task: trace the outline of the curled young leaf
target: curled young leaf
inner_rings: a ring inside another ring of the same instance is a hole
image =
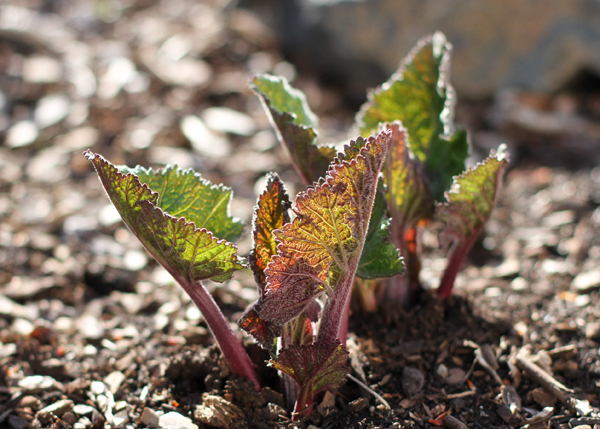
[[[253,226],[253,234],[254,246],[248,258],[250,266],[253,271],[255,279],[260,289],[264,288],[266,281],[266,277],[264,271],[271,260],[273,255],[277,253],[277,241],[273,232],[282,228],[284,224],[290,221],[288,210],[290,209],[291,205],[283,183],[276,173],[270,173],[267,178],[266,190],[259,197],[255,210],[252,224]]]
[[[508,156],[505,145],[501,145],[496,153],[492,152],[486,160],[467,170],[464,174],[457,176],[450,191],[446,193],[447,202],[439,205],[436,212],[437,218],[444,224],[444,228],[440,234],[440,242],[443,246],[452,244],[448,265],[437,292],[445,299],[450,293],[456,276],[465,257],[483,228],[490,216],[500,189],[503,175],[508,163]]]
[[[165,211],[164,207],[181,216],[187,216],[198,221],[204,221],[228,237],[234,237],[240,233],[242,226],[229,216],[223,216],[223,212],[227,210],[227,205],[223,206],[223,201],[230,202],[231,190],[221,187],[214,187],[191,172],[172,168],[156,172],[150,170],[136,169],[148,183],[141,183],[139,176],[126,167],[117,167],[98,155],[87,151],[86,156],[93,164],[108,195],[129,228],[158,262],[177,278],[182,278],[191,283],[210,278],[216,281],[223,281],[229,279],[233,273],[243,267],[243,263],[237,256],[237,249],[235,245],[216,237],[202,225],[197,225],[184,217],[176,217]],[[204,202],[201,208],[194,204],[198,202],[182,195],[193,187],[191,177],[199,184],[193,189]],[[155,192],[148,184],[162,184],[161,192]],[[206,205],[213,208],[207,210]]]
[[[415,226],[422,219],[428,219],[432,217],[434,209],[434,202],[422,164],[419,159],[413,155],[409,145],[409,135],[398,121],[391,124],[383,126],[392,132],[388,154],[383,170],[383,175],[386,186],[386,196],[397,229],[404,231]]]
[[[285,78],[268,75],[258,75],[251,82],[251,87],[260,98],[270,118],[280,143],[286,148],[298,173],[306,185],[310,185],[324,175],[336,152],[334,147],[324,146],[318,146],[316,129],[317,123],[317,118],[308,105],[305,95],[299,90],[292,87]]]
[[[256,303],[255,305],[247,309],[244,313],[242,317],[238,322],[239,327],[254,337],[257,342],[263,347],[268,350],[272,350],[275,338],[279,337],[283,331],[281,326],[265,320],[259,316],[259,308]]]
[[[451,48],[444,35],[438,32],[421,40],[403,61],[398,70],[387,82],[369,94],[368,99],[357,115],[356,122],[362,135],[369,135],[377,132],[381,123],[390,123],[399,120],[407,130],[411,140],[410,149],[425,165],[427,174],[434,197],[438,200],[443,199],[443,192],[449,188],[453,176],[463,171],[468,149],[466,134],[461,131],[453,132],[453,114],[455,102],[454,90],[448,82],[450,52]]]
[[[349,354],[339,342],[323,343],[318,342],[310,345],[297,346],[293,345],[281,351],[275,360],[270,361],[270,365],[286,374],[295,381],[299,388],[294,415],[294,420],[311,412],[315,395],[326,390],[336,391],[344,381],[349,370],[346,364]]]

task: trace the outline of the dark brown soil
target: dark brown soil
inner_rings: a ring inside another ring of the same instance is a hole
[[[473,135],[473,159],[479,160],[501,141],[507,141],[513,159],[497,209],[458,280],[453,297],[441,303],[432,292],[425,292],[413,309],[388,308],[369,314],[355,307],[349,324],[352,373],[388,402],[390,409],[350,379],[336,395],[327,395],[308,420],[292,424],[274,371],[264,368],[262,376],[269,387],[256,394],[248,383],[231,375],[196,308],[168,275],[150,258],[114,214],[92,168],[80,153],[89,147],[117,164],[154,166],[175,162],[195,169],[213,182],[224,182],[234,189],[233,213],[249,222],[256,194],[254,188],[269,170],[278,171],[292,193],[302,188],[246,80],[255,71],[294,72],[280,53],[276,36],[254,14],[213,1],[197,4],[146,1],[112,2],[107,10],[91,10],[81,2],[29,2],[11,6],[12,26],[0,29],[0,260],[0,428],[50,427],[54,428],[151,427],[152,419],[174,412],[193,420],[184,426],[268,428],[435,428],[502,428],[518,426],[547,407],[548,417],[530,428],[600,428],[600,170],[598,93],[512,94],[512,109],[532,109],[553,119],[566,104],[585,127],[575,135],[571,129],[547,131],[518,119],[494,100],[459,104],[456,115]],[[182,120],[217,105],[246,113],[254,129],[214,134],[231,146],[228,154],[213,153],[214,147],[191,144],[181,126]],[[344,94],[311,76],[297,76],[293,84],[305,90],[328,139],[341,139],[352,122],[354,106],[345,106]],[[250,272],[242,272],[224,285],[207,285],[232,322],[257,296]],[[570,403],[561,403],[513,365],[517,352],[526,353],[574,393],[580,412]],[[444,267],[444,251],[438,250],[435,225],[424,235],[425,253],[422,281],[434,288]],[[503,386],[512,385],[523,406],[512,415],[493,374],[477,362],[477,355],[490,350]],[[207,72],[203,82],[185,83],[161,69],[165,64],[183,70],[177,52],[190,60],[195,73]],[[52,94],[66,95],[66,116],[52,123],[52,116],[61,106],[43,110],[39,101]],[[252,358],[261,366],[268,355],[244,336]],[[28,141],[27,132],[13,127],[23,120],[39,134]],[[248,232],[239,244],[242,255],[251,248]],[[29,61],[38,55],[54,61],[40,66]],[[127,82],[121,80],[130,66],[136,71]],[[204,416],[193,416],[199,404],[206,406]],[[33,79],[31,67],[46,77]],[[54,78],[47,72],[57,65],[59,70]]]

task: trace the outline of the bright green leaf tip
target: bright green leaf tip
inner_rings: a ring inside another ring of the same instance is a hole
[[[269,99],[271,106],[281,113],[287,113],[292,115],[296,124],[314,128],[318,125],[318,117],[313,113],[308,104],[305,94],[301,91],[292,87],[284,77],[263,74],[255,77],[250,83],[255,90],[260,92]]]

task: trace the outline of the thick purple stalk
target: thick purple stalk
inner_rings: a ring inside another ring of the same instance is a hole
[[[309,389],[303,388],[301,387],[299,390],[294,409],[292,416],[292,421],[299,421],[302,417],[310,415],[313,409],[314,403],[314,396]]]
[[[443,300],[445,299],[451,294],[457,274],[459,272],[464,260],[482,229],[482,227],[461,244],[454,244],[451,250],[451,255],[448,261],[448,265],[440,282],[440,286],[438,287],[437,292]]]
[[[209,328],[221,350],[225,359],[233,372],[254,382],[256,391],[260,391],[261,387],[261,383],[253,364],[238,338],[235,335],[223,314],[211,295],[201,282],[191,283],[181,276],[171,273],[178,282],[183,288],[200,310],[206,321]]]
[[[352,288],[351,287],[350,294],[347,300],[346,304],[344,308],[344,312],[342,317],[341,324],[339,332],[339,337],[341,344],[345,345],[346,343],[348,330],[349,320],[351,301]]]
[[[354,279],[358,264],[359,257],[353,259],[353,266],[348,268],[348,270],[337,285],[333,296],[330,296],[326,305],[322,312],[322,317],[319,328],[317,340],[327,344],[334,342],[339,339],[342,344],[345,344],[347,332],[347,320],[349,313],[350,296]],[[346,328],[342,333],[342,327],[344,319]]]

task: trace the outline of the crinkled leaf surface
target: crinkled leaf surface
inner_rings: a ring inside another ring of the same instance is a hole
[[[463,171],[468,148],[465,132],[459,131],[456,135],[452,130],[453,113],[455,101],[454,89],[448,84],[449,60],[451,47],[443,34],[438,32],[421,40],[401,64],[399,69],[386,83],[370,94],[368,100],[362,107],[357,116],[357,124],[362,135],[370,135],[376,133],[381,123],[390,123],[399,119],[410,135],[410,149],[425,164],[431,184],[431,188],[436,200],[441,200],[452,182],[452,177]]]
[[[282,326],[264,320],[259,314],[259,308],[256,303],[255,305],[247,309],[240,320],[237,322],[239,327],[254,337],[255,340],[263,347],[268,350],[271,350],[273,346],[275,338],[280,336],[282,332]]]
[[[359,264],[356,275],[364,279],[391,277],[403,272],[404,266],[398,250],[390,240],[390,233],[389,229],[391,221],[386,215],[387,205],[385,198],[382,193],[378,191],[375,200],[368,232],[363,251]]]
[[[138,176],[125,167],[117,167],[98,155],[88,151],[85,156],[92,162],[109,197],[130,229],[138,238],[150,253],[173,275],[182,276],[191,282],[210,278],[216,281],[223,281],[229,279],[234,271],[244,267],[237,255],[237,248],[232,244],[214,236],[212,232],[199,227],[185,217],[175,217],[165,211],[165,205],[180,216],[196,216],[195,219],[206,219],[227,237],[239,235],[240,226],[230,217],[222,218],[223,223],[214,222],[219,216],[209,214],[223,211],[222,202],[231,198],[231,191],[226,188],[214,187],[189,171],[168,168],[163,171],[144,170],[141,175],[154,185],[159,184],[165,185],[156,192],[147,184],[141,182]],[[212,209],[207,211],[204,208],[194,215],[190,214],[199,203],[212,205]],[[198,191],[201,195],[195,200],[177,194]],[[190,184],[190,177],[194,177],[200,184],[197,188]],[[201,192],[207,191],[215,197],[212,201]],[[214,193],[216,188],[221,193]]]
[[[274,234],[279,241],[278,251],[265,271],[267,278],[267,285],[261,298],[255,306],[262,319],[281,325],[297,316],[322,292],[341,294],[338,301],[344,303],[356,271],[367,234],[380,170],[386,155],[390,133],[384,132],[367,140],[360,138],[351,144],[331,167],[325,179],[297,197],[294,209],[296,218]]]
[[[436,214],[438,219],[442,221],[445,226],[440,235],[440,240],[444,245],[453,242],[460,242],[469,241],[481,232],[483,226],[490,216],[492,211],[505,169],[508,163],[508,156],[505,150],[505,146],[501,145],[497,152],[492,154],[483,162],[468,170],[461,175],[456,177],[451,190],[446,193],[447,202],[439,205]]]
[[[295,381],[302,391],[299,396],[303,396],[304,392],[313,395],[326,390],[336,391],[344,381],[348,371],[347,365],[348,353],[338,341],[328,344],[318,343],[300,346],[292,345],[281,351],[275,360],[269,361],[272,366],[286,374]]]
[[[252,88],[262,101],[276,131],[279,140],[288,151],[298,172],[306,184],[309,185],[316,181],[326,173],[329,164],[333,159],[336,153],[335,148],[326,146],[318,146],[316,129],[317,123],[317,118],[308,105],[305,95],[299,90],[292,87],[285,78],[268,75],[259,75],[254,78],[251,83]]]
[[[198,226],[212,232],[216,237],[231,241],[237,240],[241,234],[244,226],[239,220],[232,217],[229,209],[233,193],[231,189],[222,185],[213,185],[191,169],[185,170],[171,166],[157,170],[149,169],[139,166],[132,168],[124,166],[118,166],[119,172],[136,175],[141,183],[146,185],[152,190],[158,193],[157,207],[176,218],[182,217]]]
[[[386,197],[389,203],[392,216],[398,224],[402,231],[415,226],[422,219],[429,219],[433,215],[434,201],[420,160],[413,155],[408,145],[409,135],[399,122],[395,122],[388,126],[392,133],[389,150],[383,170],[383,174],[386,187]]]
[[[275,230],[281,229],[286,222],[287,224],[290,220],[288,211],[291,205],[283,183],[276,173],[270,173],[267,178],[266,190],[260,195],[255,210],[253,220],[253,235],[254,245],[248,259],[254,274],[255,279],[261,290],[266,285],[266,278],[264,271],[271,260],[273,255],[277,253],[277,241],[273,232]]]

